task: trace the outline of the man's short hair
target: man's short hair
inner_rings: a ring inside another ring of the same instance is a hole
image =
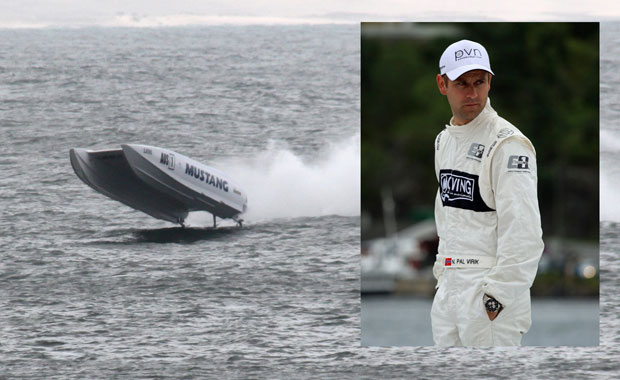
[[[449,79],[446,74],[442,74],[441,77],[442,77],[444,81],[445,87],[449,87],[448,86]],[[491,74],[489,72],[485,72],[487,75],[487,79],[489,78]]]

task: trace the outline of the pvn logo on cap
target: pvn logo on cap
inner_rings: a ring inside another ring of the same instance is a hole
[[[456,50],[455,53],[455,61],[457,61],[461,59],[474,58],[483,58],[482,54],[480,50],[476,48],[468,49],[462,48],[464,49]]]

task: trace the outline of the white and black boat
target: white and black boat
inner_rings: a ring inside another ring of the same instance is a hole
[[[102,150],[95,151],[77,148],[70,149],[70,158],[74,171],[81,180],[94,189],[111,198],[150,215],[156,218],[184,225],[188,213],[192,211],[207,211],[213,215],[214,227],[216,223],[216,217],[233,219],[241,226],[240,214],[247,210],[247,196],[234,181],[221,171],[203,164],[170,150],[151,146],[134,144],[123,144],[120,149]]]

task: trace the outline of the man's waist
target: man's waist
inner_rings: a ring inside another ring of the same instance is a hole
[[[437,255],[437,260],[443,267],[448,268],[489,268],[494,267],[496,263],[496,257],[473,255],[455,255],[451,256]]]

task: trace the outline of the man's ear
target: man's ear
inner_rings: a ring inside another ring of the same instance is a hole
[[[437,79],[437,84],[440,92],[442,95],[446,95],[446,84],[443,77],[442,78],[441,74],[437,74],[436,81]]]

